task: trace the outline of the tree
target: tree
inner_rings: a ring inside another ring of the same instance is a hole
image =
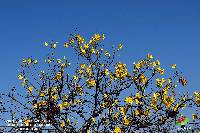
[[[160,61],[155,59],[152,54],[147,54],[146,58],[140,60],[133,64],[133,68],[130,73],[125,64],[116,60],[116,54],[124,47],[120,43],[116,49],[113,45],[111,50],[105,50],[102,42],[105,38],[104,34],[94,34],[88,42],[79,34],[71,34],[68,39],[64,44],[64,48],[70,48],[76,53],[73,59],[76,63],[71,64],[68,58],[57,58],[55,51],[58,45],[56,41],[45,42],[45,46],[50,49],[50,52],[45,60],[45,66],[39,61],[31,57],[24,59],[18,77],[25,91],[21,93],[15,88],[12,89],[12,93],[5,95],[11,99],[15,106],[11,110],[17,112],[15,119],[23,119],[24,124],[31,130],[36,124],[36,122],[44,124],[37,130],[42,131],[47,123],[50,123],[53,128],[56,132],[105,132],[114,132],[118,133],[123,132],[171,132],[177,129],[176,124],[178,124],[184,128],[185,124],[181,124],[182,121],[186,120],[181,111],[190,107],[199,109],[200,99],[200,92],[194,92],[192,98],[188,92],[183,90],[187,85],[187,81],[181,73],[177,69],[175,63],[171,67],[172,75],[165,74],[165,70],[161,68]],[[193,117],[195,122],[199,124],[199,116],[197,109]],[[195,131],[200,130],[196,128]]]

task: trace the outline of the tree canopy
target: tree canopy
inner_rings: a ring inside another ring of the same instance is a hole
[[[23,92],[17,88],[12,88],[11,92],[0,95],[9,101],[2,100],[2,106],[4,110],[0,111],[2,115],[7,113],[11,114],[13,120],[22,120],[23,125],[30,130],[38,124],[42,124],[36,128],[41,131],[45,128],[45,124],[50,124],[52,129],[56,132],[64,133],[68,132],[72,133],[81,132],[113,132],[117,133],[130,132],[172,132],[177,131],[177,125],[181,128],[186,128],[189,124],[193,127],[192,131],[200,131],[199,126],[199,116],[200,92],[189,92],[187,87],[188,81],[178,69],[176,64],[172,64],[168,73],[163,67],[159,60],[155,58],[149,53],[143,58],[133,64],[130,71],[126,64],[118,60],[116,55],[120,52],[124,45],[120,43],[116,46],[112,46],[109,50],[105,49],[103,42],[105,38],[105,34],[94,34],[89,41],[79,34],[71,34],[63,45],[64,48],[73,50],[75,56],[71,57],[74,63],[70,63],[70,57],[66,56],[62,57],[58,57],[56,50],[59,44],[55,41],[44,42],[44,47],[50,50],[44,61],[30,57],[23,59],[18,77],[23,88]],[[191,116],[184,116],[182,112],[192,109],[194,110]],[[21,126],[15,126],[9,130],[15,132]],[[7,130],[5,127],[1,130]]]

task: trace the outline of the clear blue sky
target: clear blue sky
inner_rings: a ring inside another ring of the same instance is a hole
[[[125,62],[132,64],[132,62],[142,58],[148,53],[151,53],[160,60],[164,67],[170,67],[172,63],[176,63],[178,67],[182,71],[189,81],[189,85],[188,89],[192,91],[196,89],[200,90],[200,77],[199,79],[200,71],[200,15],[200,0],[169,0],[165,1],[157,0],[95,0],[24,0],[1,0],[0,7],[0,75],[0,88],[4,90],[17,84],[17,68],[18,70],[21,59],[28,56],[45,56],[47,52],[43,50],[42,43],[45,41],[55,40],[61,42],[65,41],[68,34],[76,28],[84,35],[89,36],[95,33],[104,33],[106,36],[107,45],[116,44],[120,42],[124,43],[125,47],[121,54],[121,59]]]

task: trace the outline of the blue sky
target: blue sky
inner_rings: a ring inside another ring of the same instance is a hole
[[[178,68],[182,71],[189,81],[189,85],[188,89],[191,91],[196,90],[200,90],[200,81],[199,77],[200,73],[200,64],[199,60],[200,54],[200,1],[196,0],[191,1],[187,0],[169,0],[165,1],[157,0],[122,0],[124,1],[116,0],[82,0],[77,1],[69,0],[42,0],[16,0],[18,1],[10,0],[2,0],[0,6],[0,63],[1,61],[0,70],[1,75],[0,80],[0,88],[4,90],[4,91],[19,83],[17,79],[17,70],[20,66],[21,59],[30,56],[40,57],[40,56],[44,57],[47,52],[43,49],[42,45],[44,41],[55,40],[59,42],[63,42],[68,39],[66,37],[78,27],[79,32],[87,37],[95,33],[104,33],[106,37],[105,45],[117,44],[123,42],[125,47],[121,54],[120,59],[124,62],[131,64],[141,58],[145,57],[147,53],[152,53],[155,57],[159,59],[164,67],[170,67],[173,62],[177,64]],[[66,57],[71,55],[66,53]]]

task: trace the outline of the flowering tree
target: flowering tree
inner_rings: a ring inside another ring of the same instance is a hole
[[[182,115],[183,109],[194,108],[197,110],[192,115],[195,122],[199,124],[199,116],[198,111],[200,103],[200,92],[195,92],[192,96],[186,91],[184,92],[185,86],[187,86],[187,81],[181,73],[177,69],[174,63],[171,69],[172,74],[165,74],[165,70],[161,68],[160,61],[153,58],[152,54],[148,54],[145,58],[134,63],[131,71],[127,70],[126,64],[117,61],[116,54],[124,47],[120,43],[117,48],[112,47],[112,50],[105,50],[102,42],[105,38],[105,35],[94,34],[88,42],[79,34],[72,34],[64,44],[64,48],[72,49],[75,53],[73,60],[77,62],[71,65],[68,58],[57,58],[55,51],[57,48],[57,41],[45,42],[45,46],[50,49],[50,52],[45,60],[44,67],[40,61],[31,57],[23,60],[18,77],[25,91],[26,92],[18,93],[18,89],[14,89],[7,95],[15,104],[14,108],[17,113],[16,117],[21,118],[27,127],[32,128],[38,120],[44,124],[49,123],[56,132],[113,132],[117,133],[124,132],[172,132],[176,127],[176,125],[185,126],[187,119]],[[40,126],[40,132],[45,126]]]

